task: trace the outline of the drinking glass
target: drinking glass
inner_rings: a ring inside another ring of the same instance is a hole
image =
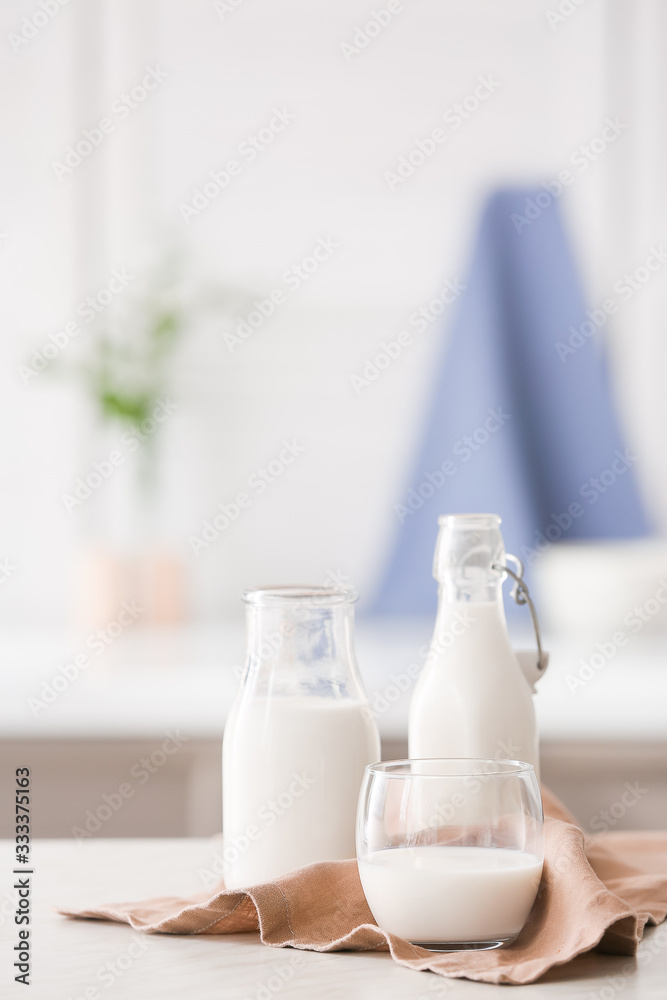
[[[366,899],[377,924],[386,931],[433,951],[483,950],[501,947],[514,941],[525,924],[536,897],[541,878],[543,859],[543,810],[533,765],[513,760],[471,758],[406,760],[377,763],[366,767],[358,806],[356,847],[359,872]]]

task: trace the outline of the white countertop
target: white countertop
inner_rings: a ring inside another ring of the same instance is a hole
[[[124,924],[63,919],[52,910],[57,905],[85,906],[160,895],[184,895],[201,889],[195,871],[209,862],[215,842],[203,840],[92,840],[83,842],[33,841],[32,982],[28,992],[11,981],[11,955],[16,929],[10,916],[15,905],[11,876],[14,842],[0,841],[0,926],[3,997],[29,996],[31,1000],[73,1000],[90,995],[111,1000],[210,1000],[267,1000],[330,1000],[508,1000],[512,987],[448,979],[399,967],[387,953],[297,953],[303,960],[280,992],[267,986],[288,964],[295,951],[262,946],[256,933],[213,936],[139,935]],[[649,929],[636,964],[627,958],[588,953],[562,968],[552,970],[536,984],[519,987],[521,1000],[581,1000],[620,995],[626,1000],[664,1000],[667,980],[667,949],[663,946],[664,927]],[[623,987],[610,992],[609,976]],[[635,972],[628,974],[628,965],[635,964]],[[119,973],[109,973],[108,962]]]
[[[0,732],[5,739],[148,738],[179,728],[191,738],[220,738],[237,683],[244,653],[245,635],[242,623],[214,627],[154,630],[130,629],[100,654],[88,652],[90,664],[71,680],[64,677],[60,668],[86,649],[85,639],[56,634],[5,631],[0,647],[4,694],[0,702]],[[567,681],[595,651],[595,639],[545,637],[545,647],[551,650],[551,663],[537,690],[536,707],[541,737],[548,740],[667,740],[667,635],[643,633],[633,637],[587,681],[571,691]],[[431,620],[358,621],[356,648],[361,671],[383,738],[405,739],[408,707],[413,684],[405,672],[410,663],[423,664],[419,649],[430,638]],[[59,689],[53,701],[46,705],[44,683],[52,687],[56,678]],[[516,644],[531,647],[530,635]]]

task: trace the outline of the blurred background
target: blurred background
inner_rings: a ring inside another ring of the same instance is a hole
[[[506,546],[525,560],[554,658],[538,699],[545,777],[593,829],[667,823],[667,683],[664,678],[667,482],[665,371],[667,367],[666,10],[659,0],[568,0],[325,2],[247,0],[8,2],[0,13],[4,41],[0,226],[3,426],[1,592],[4,701],[0,717],[4,768],[34,767],[35,834],[58,836],[210,834],[219,830],[219,743],[243,656],[242,589],[276,582],[353,583],[361,593],[358,654],[388,754],[402,750],[409,695],[397,681],[429,638],[436,596],[429,565],[438,515],[459,507],[496,510],[504,519]],[[99,808],[132,773],[142,792],[116,810]],[[458,454],[456,489],[422,486]],[[631,805],[608,812],[635,781],[645,789]],[[485,421],[499,407],[511,415],[496,437]],[[512,616],[517,642],[532,642],[525,619]],[[177,754],[160,749],[179,732]]]

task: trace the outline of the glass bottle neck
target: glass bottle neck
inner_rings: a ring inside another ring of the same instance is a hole
[[[364,698],[355,660],[353,640],[354,616],[353,597],[346,598],[339,592],[332,598],[303,590],[303,594],[247,603],[247,657],[242,686],[255,695],[345,697]]]
[[[438,582],[440,604],[481,603],[497,603],[502,607],[501,589],[503,578],[503,572],[495,567],[504,565],[505,556],[503,540],[499,529],[500,519],[495,515],[449,515],[440,519],[440,529],[434,557],[433,574]]]
[[[501,587],[503,578],[502,574],[498,572],[496,580],[490,576],[477,578],[461,577],[453,574],[443,577],[439,582],[439,600],[440,604],[477,603],[498,603],[502,608],[503,604]]]

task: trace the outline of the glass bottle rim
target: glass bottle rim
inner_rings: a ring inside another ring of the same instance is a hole
[[[449,514],[443,515],[438,518],[438,524],[450,527],[489,528],[496,528],[503,522],[499,515],[491,513],[459,513],[457,514]]]
[[[366,771],[370,774],[406,780],[415,778],[456,779],[467,777],[514,777],[535,772],[532,764],[514,759],[493,758],[406,758],[397,760],[379,762],[367,765]],[[422,769],[414,772],[413,765],[423,765]]]
[[[290,605],[306,605],[310,604],[320,607],[326,607],[353,603],[359,598],[355,589],[351,587],[336,588],[323,585],[277,585],[245,589],[242,594],[242,601],[248,605],[260,607],[284,607]]]

